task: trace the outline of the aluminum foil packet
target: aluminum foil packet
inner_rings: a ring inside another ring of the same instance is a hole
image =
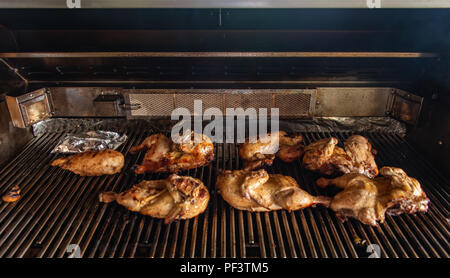
[[[127,136],[125,134],[121,135],[115,132],[109,131],[103,131],[99,130],[97,131],[90,131],[74,134],[69,134],[65,136],[51,152],[52,153],[79,153],[94,150],[116,149],[127,140]]]

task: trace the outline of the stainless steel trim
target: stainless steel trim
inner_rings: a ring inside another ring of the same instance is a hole
[[[122,104],[115,101],[111,101],[103,102],[95,101],[99,96],[110,95],[115,95],[120,98],[122,92],[120,87],[50,87],[46,89],[51,96],[54,107],[54,117],[117,117],[123,116],[123,109],[118,105]]]
[[[50,96],[47,92],[45,88],[43,88],[22,95],[16,96],[12,96],[6,95],[6,101],[10,114],[12,122],[15,127],[24,128],[28,127],[37,122],[44,120],[48,118],[53,114],[52,107],[50,103]],[[33,106],[32,110],[28,110],[28,108]],[[40,106],[36,106],[36,104],[40,104]],[[32,112],[32,115],[27,113]]]
[[[322,117],[354,117],[371,115],[369,116],[385,116],[387,107],[392,90],[390,87],[321,87],[317,89],[317,96],[315,106],[315,116]]]
[[[387,109],[386,113],[394,118],[399,120],[410,124],[417,125],[421,114],[424,98],[410,93],[406,91],[398,89],[394,89],[391,93],[388,110]]]

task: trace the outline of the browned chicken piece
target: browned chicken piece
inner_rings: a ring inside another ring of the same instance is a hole
[[[378,175],[378,168],[375,161],[374,154],[377,153],[373,150],[371,145],[367,138],[359,135],[353,135],[347,139],[344,143],[344,148],[346,153],[352,160],[352,167],[340,169],[342,173],[349,173],[354,172],[362,174],[370,178],[372,178]]]
[[[208,190],[200,180],[187,176],[180,176],[173,174],[164,180],[151,180],[153,181],[144,180],[134,186],[130,189],[122,193],[106,192],[100,193],[99,200],[106,203],[114,201],[131,211],[137,212],[157,218],[164,218],[166,224],[178,219],[190,219],[202,213],[206,208],[210,198]]]
[[[318,172],[325,175],[332,175],[338,173],[361,173],[371,178],[378,175],[378,169],[374,157],[372,147],[368,140],[364,137],[357,135],[355,135],[348,138],[344,144],[344,149],[338,146],[338,140],[333,137],[319,140],[312,143],[305,147],[302,164],[306,169]]]
[[[21,192],[20,188],[16,185],[17,186],[14,186],[7,192],[2,196],[2,200],[5,202],[15,202],[19,200],[21,196],[20,194]]]
[[[142,174],[148,172],[177,172],[182,170],[186,170],[203,166],[212,161],[214,157],[214,147],[209,137],[205,135],[192,132],[188,134],[189,137],[180,138],[180,141],[176,143],[164,135],[162,134],[154,134],[146,138],[141,144],[130,149],[130,153],[134,154],[142,150],[147,150],[141,165],[137,165],[135,169],[135,174]],[[195,138],[199,139],[197,144]]]
[[[298,159],[303,155],[304,151],[304,145],[300,143],[304,142],[303,141],[303,137],[300,135],[291,136],[287,136],[285,132],[282,132],[282,136],[280,136],[280,141],[279,150],[276,155],[279,158],[283,161],[289,163],[294,161]]]
[[[351,217],[355,218],[368,225],[377,225],[377,221],[383,223],[385,218],[385,213],[392,215],[397,215],[403,213],[427,212],[429,201],[419,182],[415,179],[408,176],[402,169],[393,167],[382,167],[380,171],[381,176],[371,179],[364,175],[356,173],[346,174],[340,177],[333,179],[320,178],[317,182],[318,186],[325,187],[332,184],[344,190],[335,195],[331,202],[330,208],[336,212],[337,216],[342,218]]]
[[[332,137],[313,142],[305,147],[304,151],[305,151],[302,162],[303,167],[307,169],[312,171],[316,171],[322,174],[331,175],[336,172],[335,161],[343,165],[345,164],[350,165],[351,159],[346,156],[342,148],[336,146],[338,142],[337,138]]]
[[[89,176],[112,175],[117,173],[121,171],[124,165],[124,156],[119,151],[109,150],[95,151],[89,151],[54,160],[51,164],[53,166],[57,166],[65,170],[73,171],[72,172],[81,176]]]
[[[295,180],[291,177],[278,174],[268,174],[264,169],[255,171],[241,170],[227,170],[222,172],[218,177],[217,182],[217,186],[223,199],[234,208],[241,210],[260,212],[284,209],[291,211],[305,208],[317,204],[328,206],[331,198],[323,196],[312,196],[300,188]]]
[[[298,159],[303,153],[303,146],[301,143],[303,139],[301,135],[294,136],[292,137],[288,136],[286,132],[281,131],[276,133],[269,133],[252,144],[250,139],[246,139],[246,142],[240,145],[239,150],[239,156],[244,161],[244,170],[251,170],[259,168],[265,165],[271,165],[276,155],[283,161],[288,162],[292,162]]]

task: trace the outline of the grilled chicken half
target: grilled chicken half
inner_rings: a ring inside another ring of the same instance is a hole
[[[182,137],[181,135],[179,142],[175,143],[163,134],[154,134],[146,138],[141,144],[130,149],[130,153],[134,154],[142,150],[146,150],[147,151],[141,164],[136,166],[135,171],[136,174],[142,174],[148,172],[177,172],[182,170],[186,170],[203,166],[213,160],[214,156],[214,148],[213,144],[208,136],[191,132]]]
[[[291,211],[305,208],[317,204],[328,206],[331,198],[323,196],[313,196],[301,189],[295,180],[291,177],[278,174],[269,174],[263,169],[255,171],[241,170],[225,170],[218,176],[217,185],[221,195],[226,202],[236,209],[249,211],[260,212],[284,209]]]
[[[376,164],[374,156],[375,150],[373,150],[371,144],[365,137],[358,135],[353,135],[344,142],[344,149],[338,146],[338,140],[333,137],[319,140],[312,143],[305,147],[302,163],[306,169],[318,172],[325,175],[330,175],[338,173],[359,173],[371,178],[372,178],[378,175],[378,168]]]
[[[51,166],[56,166],[66,170],[72,171],[72,172],[81,176],[89,176],[112,175],[117,173],[121,171],[124,165],[124,156],[120,152],[108,149],[109,150],[95,151],[89,151],[54,160],[51,164]]]
[[[292,162],[298,159],[303,153],[303,145],[300,143],[304,140],[301,135],[290,137],[283,130],[275,133],[269,133],[252,143],[247,138],[245,143],[241,144],[239,148],[239,156],[244,161],[244,170],[251,170],[259,168],[265,165],[271,165],[276,155],[283,161],[288,162]]]
[[[107,203],[114,201],[131,211],[137,212],[157,218],[164,218],[166,224],[178,219],[187,219],[192,218],[202,213],[206,208],[210,198],[208,190],[200,180],[187,176],[180,176],[173,174],[164,180],[144,180],[134,186],[130,189],[122,193],[106,192],[99,193],[99,201]]]
[[[429,201],[419,182],[415,179],[408,176],[402,169],[393,167],[381,167],[380,172],[381,176],[371,179],[364,175],[356,173],[346,174],[340,177],[333,179],[320,178],[317,182],[318,186],[325,187],[332,184],[344,190],[335,195],[331,202],[330,208],[335,211],[338,216],[342,218],[351,217],[355,218],[365,224],[372,225],[377,225],[377,221],[383,223],[385,218],[385,213],[392,215],[396,215],[406,213],[427,212]]]

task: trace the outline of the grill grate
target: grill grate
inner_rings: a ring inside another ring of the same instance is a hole
[[[227,205],[214,189],[217,173],[222,169],[240,169],[236,144],[216,144],[216,159],[208,166],[187,171],[183,173],[202,179],[211,190],[211,201],[205,213],[195,218],[166,225],[160,220],[130,212],[115,204],[102,204],[97,201],[98,193],[105,190],[124,191],[140,179],[127,170],[117,175],[105,177],[81,177],[48,165],[57,156],[49,152],[65,133],[48,133],[32,140],[19,155],[0,170],[0,193],[2,194],[15,184],[19,185],[22,191],[22,198],[14,204],[0,203],[0,257],[65,257],[69,255],[67,247],[74,243],[80,247],[80,255],[84,257],[368,257],[367,244],[378,244],[382,257],[449,257],[449,182],[437,171],[400,136],[384,133],[364,133],[378,151],[376,158],[378,165],[392,165],[401,167],[410,175],[419,179],[431,202],[428,214],[388,216],[385,223],[375,227],[366,226],[354,220],[341,223],[331,210],[319,206],[294,212],[280,211],[264,213],[252,213],[236,210]],[[293,176],[305,190],[313,194],[333,194],[329,189],[323,189],[312,186],[318,176],[299,167],[299,163],[287,164],[277,161],[267,171]],[[132,130],[116,130],[127,133],[130,139],[120,148],[125,155],[130,147],[142,141],[151,131],[143,124]],[[303,133],[306,143],[325,137],[335,136],[342,141],[352,133]],[[143,158],[143,154],[135,156],[127,155],[125,169],[129,169]],[[154,174],[143,177],[149,179],[165,178],[166,174]],[[366,241],[366,245],[361,246],[355,243],[355,237]]]

